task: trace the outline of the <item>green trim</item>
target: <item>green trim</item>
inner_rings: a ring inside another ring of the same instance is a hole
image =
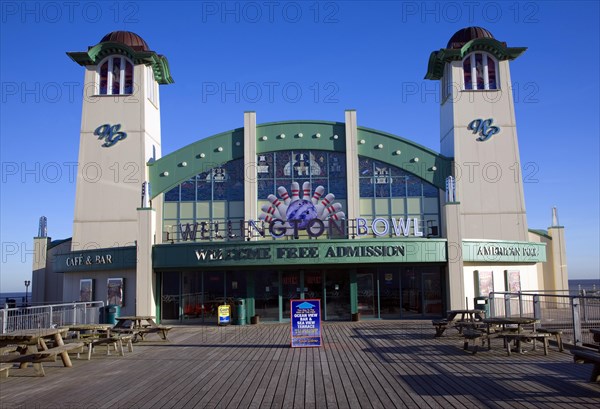
[[[487,263],[494,262],[529,263],[546,262],[546,244],[544,243],[513,241],[491,240],[487,241],[469,240],[462,240],[463,262],[483,262]]]
[[[243,153],[244,128],[239,128],[215,135],[198,141],[186,146],[153,162],[148,163],[151,188],[151,199],[171,189],[186,180],[198,174],[235,159],[243,158]],[[183,166],[184,161],[187,166]],[[168,171],[168,176],[164,174]],[[239,146],[235,144],[239,142]]]
[[[65,239],[58,240],[52,241],[50,241],[47,248],[47,251],[51,249],[64,243],[72,240],[72,238],[69,238]],[[49,240],[51,239],[49,238],[48,238]]]
[[[186,268],[260,267],[265,266],[304,266],[308,263],[323,265],[390,263],[412,263],[427,262],[443,263],[447,261],[445,239],[395,239],[391,240],[371,239],[350,240],[338,239],[325,241],[306,240],[282,241],[272,240],[230,243],[205,242],[155,245],[153,253],[153,266],[155,271],[166,270],[176,270]],[[384,255],[374,253],[383,247],[390,253]]]
[[[156,315],[157,323],[161,324],[162,318],[161,313],[161,306],[162,282],[162,278],[163,274],[161,273],[156,273],[155,275],[156,283],[156,287],[155,300],[154,300],[156,308]]]
[[[174,80],[171,75],[167,58],[152,51],[135,51],[130,47],[122,43],[116,42],[104,42],[89,48],[87,52],[67,52],[66,54],[75,62],[82,66],[98,65],[105,57],[112,55],[124,55],[134,62],[135,65],[142,64],[152,67],[156,81],[160,84],[172,84]]]
[[[283,151],[303,149],[304,150],[319,150],[339,152],[345,151],[345,124],[338,122],[307,120],[298,120],[296,121],[284,121],[261,124],[257,125],[256,130],[256,148],[257,154],[269,152]],[[338,136],[334,140],[334,135]],[[283,134],[285,138],[280,137]],[[267,139],[263,140],[266,135]]]
[[[539,236],[545,237],[546,238],[552,240],[552,238],[548,233],[546,230],[540,229],[528,229],[528,231]]]
[[[242,158],[244,154],[244,128],[237,128],[195,142],[148,164],[152,194],[151,199],[169,190],[195,175],[232,160]],[[358,154],[398,167],[423,179],[445,191],[445,178],[451,174],[451,159],[413,142],[385,132],[358,126],[358,140],[365,140],[365,144],[359,144],[357,150]],[[298,149],[308,149],[338,152],[346,152],[345,124],[338,122],[306,120],[274,122],[256,125],[256,145],[258,154],[268,152]],[[254,158],[245,158],[246,161],[254,162]],[[419,158],[417,163],[413,158]],[[398,156],[397,150],[402,151]],[[383,148],[377,148],[381,144]]]
[[[452,167],[452,160],[430,149],[411,141],[385,132],[363,127],[358,127],[357,137],[358,141],[357,154],[368,157],[400,168],[432,184],[442,190],[446,188],[445,183],[447,176],[451,175]],[[365,144],[360,144],[363,139]],[[395,153],[400,150],[400,154]],[[384,147],[379,148],[380,144]]]
[[[514,60],[528,49],[525,47],[507,47],[505,43],[489,38],[481,38],[472,40],[467,43],[460,49],[442,49],[432,52],[429,59],[427,71],[424,79],[434,80],[438,80],[442,78],[445,64],[449,62],[462,60],[468,54],[475,51],[482,51],[490,54],[500,61],[509,60]]]
[[[355,314],[358,313],[358,293],[357,278],[357,274],[356,269],[352,269],[349,271],[350,287],[350,300],[351,314]]]
[[[137,250],[135,246],[129,246],[127,247],[121,247],[87,250],[71,252],[54,256],[52,261],[53,265],[53,271],[66,273],[73,272],[84,272],[114,270],[128,270],[136,268],[137,258]]]

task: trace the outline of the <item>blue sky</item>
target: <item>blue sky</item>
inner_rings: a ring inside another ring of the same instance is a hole
[[[142,36],[152,49],[167,56],[175,83],[161,88],[163,155],[218,132],[243,126],[243,111],[256,110],[258,122],[301,119],[344,121],[344,109],[356,108],[359,125],[394,133],[439,152],[439,83],[423,80],[430,52],[445,47],[448,40],[459,28],[475,25],[484,27],[510,46],[529,47],[511,66],[522,167],[527,180],[524,186],[529,227],[546,229],[551,223],[551,208],[557,205],[561,224],[566,227],[569,278],[600,278],[599,255],[599,73],[599,2],[332,2],[219,2],[40,2],[2,1],[0,17],[0,154],[2,166],[0,221],[2,250],[0,292],[24,290],[23,280],[31,278],[33,238],[36,234],[39,216],[48,217],[48,234],[54,239],[71,237],[80,122],[83,69],[68,58],[65,51],[84,51],[112,30],[130,30]]]

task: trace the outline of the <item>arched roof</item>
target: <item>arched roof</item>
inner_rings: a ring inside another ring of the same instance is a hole
[[[151,199],[167,191],[198,174],[232,160],[244,157],[244,128],[237,128],[195,142],[148,164],[149,168],[150,181],[152,188]],[[445,180],[451,173],[451,159],[411,141],[385,132],[358,126],[358,139],[356,151],[358,155],[368,157],[398,167],[423,179],[441,189],[445,189]],[[257,154],[275,151],[284,151],[296,149],[317,150],[340,152],[346,152],[345,131],[345,123],[336,122],[301,120],[258,124],[256,128],[256,144]],[[249,172],[254,172],[254,167],[247,167]]]
[[[143,38],[133,32],[125,31],[114,31],[104,36],[97,45],[88,47],[88,51],[76,52],[67,52],[67,55],[74,61],[82,66],[98,65],[105,57],[112,55],[122,55],[127,57],[132,60],[135,64],[144,64],[152,67],[156,81],[160,84],[170,84],[174,82],[170,72],[168,61],[166,57],[150,50],[147,44]]]
[[[448,43],[446,48],[451,49],[459,49],[463,46],[470,41],[475,39],[486,38],[494,39],[494,37],[490,31],[482,27],[472,26],[473,27],[468,27],[458,30],[450,39]]]
[[[437,80],[442,78],[445,64],[449,62],[461,60],[468,54],[474,51],[481,51],[489,53],[497,59],[501,61],[515,59],[526,51],[527,47],[508,47],[506,43],[496,40],[491,33],[487,29],[480,27],[466,27],[456,32],[450,39],[446,48],[434,51],[430,55],[427,71],[424,79]]]
[[[100,43],[107,42],[115,42],[124,44],[128,46],[137,51],[148,51],[150,50],[148,45],[143,38],[135,33],[128,31],[114,31],[105,35],[100,41]]]

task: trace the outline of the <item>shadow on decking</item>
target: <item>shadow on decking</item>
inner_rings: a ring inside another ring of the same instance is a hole
[[[441,373],[431,374],[405,374],[396,376],[411,387],[422,396],[444,396],[450,394],[457,396],[470,396],[482,401],[501,401],[506,403],[515,402],[523,403],[529,399],[539,401],[545,400],[549,403],[555,398],[575,398],[590,397],[590,389],[576,384],[573,379],[560,379],[558,376],[510,373],[494,374],[466,375],[449,371],[442,371]],[[561,399],[564,405],[566,400]],[[515,396],[518,391],[518,397]]]

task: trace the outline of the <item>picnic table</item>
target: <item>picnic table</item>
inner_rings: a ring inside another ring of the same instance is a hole
[[[111,333],[112,328],[112,324],[77,324],[75,325],[64,326],[69,331],[75,333],[76,339],[88,346],[88,350],[87,359],[90,360],[94,347],[101,345],[106,345],[107,349],[107,355],[110,355],[110,348],[113,344],[115,351],[118,351],[121,356],[124,356],[124,348],[123,343],[125,342],[128,346],[129,352],[133,351],[132,344],[131,346],[133,336],[130,334],[116,334]]]
[[[447,318],[431,320],[436,332],[435,336],[438,337],[442,336],[445,331],[450,324],[452,324],[456,327],[461,335],[464,328],[477,328],[485,316],[485,311],[478,309],[458,309],[456,310],[448,310],[446,317]]]
[[[155,317],[153,316],[122,316],[120,317],[116,317],[117,322],[112,329],[113,332],[120,333],[128,333],[133,334],[133,342],[137,342],[138,335],[143,341],[145,334],[152,333],[158,333],[162,339],[167,340],[167,336],[168,332],[172,327],[169,326],[159,325],[154,321]]]
[[[544,348],[544,354],[548,355],[548,338],[551,334],[542,332],[530,331],[523,331],[523,326],[539,323],[538,319],[531,317],[495,317],[482,319],[487,326],[487,333],[488,339],[492,334],[492,328],[497,326],[501,327],[501,331],[494,333],[499,337],[503,338],[507,351],[507,355],[511,356],[511,349],[510,344],[513,340],[516,344],[516,351],[522,354],[522,341],[529,340],[533,341],[533,350],[536,351],[536,340],[542,340]]]
[[[41,376],[45,375],[42,362],[46,361],[54,361],[56,355],[60,355],[63,363],[64,367],[72,367],[72,363],[68,354],[68,351],[81,348],[84,343],[78,343],[64,344],[63,336],[68,330],[64,328],[51,328],[47,329],[41,329],[23,330],[0,334],[0,347],[15,346],[15,352],[19,352],[19,354],[6,354],[0,355],[0,362],[11,363],[20,363],[20,368],[25,368],[31,362],[37,375]],[[46,339],[53,339],[55,344],[53,348],[47,348]]]
[[[588,348],[572,349],[571,352],[574,356],[574,362],[578,363],[582,363],[593,364],[593,369],[589,381],[592,382],[600,382],[600,328],[591,328],[589,329],[593,336],[594,342],[599,343],[598,352]]]

